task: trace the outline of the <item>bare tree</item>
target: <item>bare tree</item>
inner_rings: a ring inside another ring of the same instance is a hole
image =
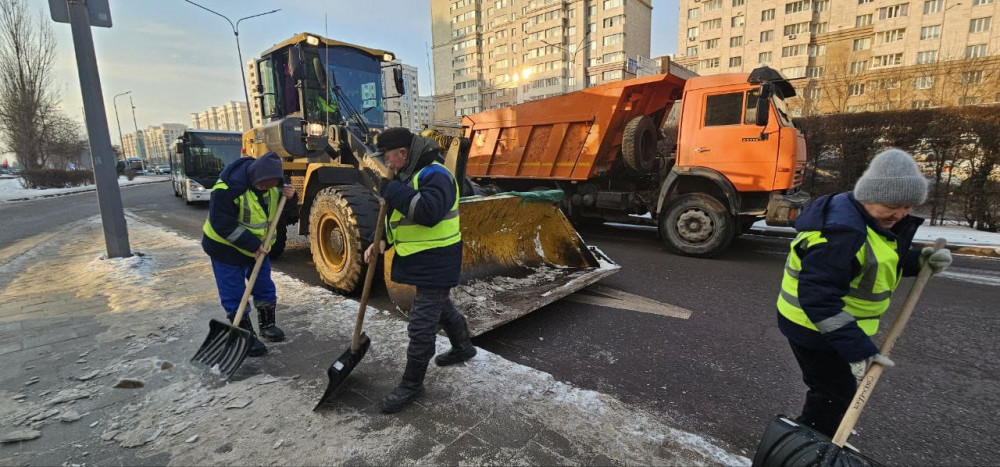
[[[30,15],[26,0],[0,0],[0,140],[14,153],[23,168],[37,168],[45,165],[47,156],[44,147],[47,124],[57,112],[58,96],[52,90],[53,69],[56,57],[56,43],[52,29],[41,13],[34,19]]]

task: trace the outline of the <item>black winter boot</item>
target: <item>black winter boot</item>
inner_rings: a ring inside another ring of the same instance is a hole
[[[454,331],[454,335],[449,333],[448,336],[452,347],[448,352],[438,355],[435,359],[435,363],[440,367],[456,364],[469,360],[477,354],[477,350],[471,341],[470,333],[467,326],[463,326]]]
[[[268,351],[267,347],[258,339],[254,330],[249,316],[245,316],[240,322],[238,327],[245,330],[249,331],[251,335],[251,346],[248,355],[250,357],[257,357],[265,355]]]
[[[391,394],[381,401],[381,411],[384,413],[394,413],[401,410],[418,398],[424,394],[424,389],[423,382],[429,362],[421,362],[408,357],[401,383],[395,388]]]
[[[285,340],[285,333],[275,325],[275,304],[262,304],[257,307],[259,322],[260,333],[263,338],[271,342],[279,342]]]

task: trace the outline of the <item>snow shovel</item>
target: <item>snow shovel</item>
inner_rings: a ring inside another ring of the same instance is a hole
[[[808,427],[799,424],[781,415],[771,422],[764,434],[753,461],[753,466],[857,466],[880,465],[875,461],[862,455],[845,444],[884,369],[881,364],[876,363],[871,365],[860,383],[856,393],[832,440]],[[932,274],[930,267],[925,264],[921,269],[898,314],[890,329],[880,351],[885,357],[889,355],[908,321],[923,289]],[[940,238],[934,242],[934,251],[944,248],[945,240]]]
[[[329,380],[328,386],[313,411],[317,411],[322,406],[329,401],[340,386],[365,355],[371,343],[370,338],[361,331],[369,297],[371,285],[377,265],[378,246],[381,242],[384,226],[384,221],[386,210],[385,200],[380,198],[380,204],[373,244],[377,246],[373,249],[375,257],[371,258],[367,270],[358,313],[350,347],[328,368],[327,373]]]
[[[241,321],[252,291],[252,286],[255,282],[264,259],[266,255],[261,255],[257,258],[233,322],[229,323],[216,319],[212,319],[209,324],[210,330],[205,340],[190,362],[212,368],[217,365],[221,374],[231,376],[241,364],[249,353],[252,341],[251,332],[238,327]],[[274,236],[286,201],[285,197],[281,196],[276,209],[277,214],[271,222],[262,245],[269,245]]]

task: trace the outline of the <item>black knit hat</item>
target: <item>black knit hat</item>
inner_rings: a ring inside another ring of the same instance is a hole
[[[380,153],[399,148],[409,148],[413,139],[413,134],[407,128],[399,127],[394,127],[385,130],[377,136],[376,143],[376,148]]]
[[[247,172],[248,180],[252,186],[266,180],[277,179],[282,179],[283,175],[282,164],[280,159],[275,152],[269,152],[250,163]]]

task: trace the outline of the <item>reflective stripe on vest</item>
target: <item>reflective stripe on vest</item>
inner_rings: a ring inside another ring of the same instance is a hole
[[[248,189],[245,193],[234,201],[240,214],[237,227],[228,237],[224,238],[213,229],[208,219],[204,223],[203,232],[214,241],[231,246],[243,254],[252,257],[254,253],[238,247],[233,243],[245,232],[249,231],[262,241],[266,235],[269,224],[276,214],[279,195],[277,187],[264,191],[262,196],[263,200],[269,206],[266,215],[260,201],[253,191]],[[220,179],[212,188],[212,190],[227,190],[229,186]],[[272,246],[276,239],[272,239],[271,244]]]
[[[438,223],[431,227],[424,226],[413,221],[416,206],[421,197],[419,191],[412,199],[405,215],[397,210],[393,209],[386,224],[386,239],[388,243],[395,245],[396,255],[407,256],[427,249],[443,247],[454,244],[461,240],[459,212],[459,194],[457,181],[455,181],[455,201],[451,209]],[[413,190],[419,190],[419,177],[424,171],[436,166],[442,168],[454,182],[454,177],[443,164],[435,162],[420,170],[413,178]]]
[[[798,280],[801,269],[801,262],[796,247],[800,245],[805,249],[828,241],[817,231],[801,232],[792,243],[786,264],[780,293],[777,302],[779,312],[786,318],[804,327],[824,333],[831,332],[856,321],[859,327],[869,336],[877,332],[880,318],[889,306],[891,296],[901,278],[898,268],[899,260],[896,241],[887,239],[879,235],[869,226],[865,242],[855,255],[861,267],[861,272],[851,280],[848,295],[841,297],[844,302],[844,310],[840,313],[816,323],[811,321],[801,307],[798,297]]]

